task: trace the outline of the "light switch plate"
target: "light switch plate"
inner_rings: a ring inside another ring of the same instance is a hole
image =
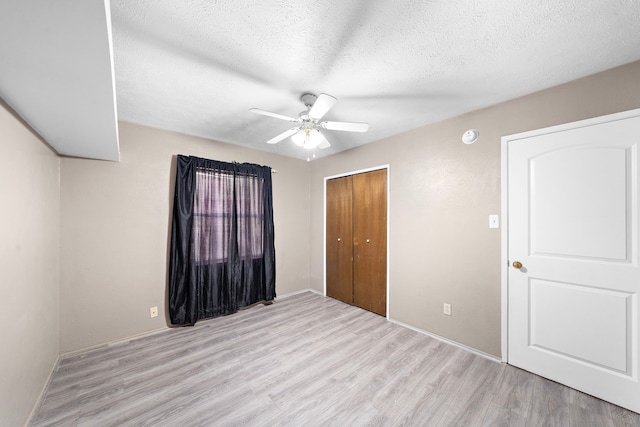
[[[489,228],[499,228],[499,216],[495,214],[491,214],[493,215],[489,215]]]

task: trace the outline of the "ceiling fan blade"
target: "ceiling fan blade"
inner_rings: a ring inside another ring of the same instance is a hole
[[[283,140],[299,131],[301,129],[296,127],[297,128],[292,128],[278,135],[267,141],[267,144],[275,144]]]
[[[333,106],[338,100],[334,97],[323,93],[319,95],[311,108],[308,113],[309,117],[315,120],[318,120],[324,116]]]
[[[344,122],[329,121],[325,121],[320,124],[324,129],[333,130],[343,131],[358,132],[366,132],[369,127],[369,123]]]
[[[297,118],[295,118],[271,112],[257,108],[252,108],[248,111],[254,113],[271,117],[292,122],[297,122],[300,120]]]

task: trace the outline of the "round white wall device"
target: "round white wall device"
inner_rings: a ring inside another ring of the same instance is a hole
[[[475,129],[470,129],[465,132],[462,137],[462,142],[466,144],[471,144],[477,141],[479,136],[479,132]]]

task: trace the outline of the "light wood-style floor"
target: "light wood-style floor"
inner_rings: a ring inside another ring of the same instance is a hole
[[[202,322],[194,327],[172,329],[100,348],[60,360],[38,411],[31,422],[32,426],[226,426],[351,426],[374,425],[439,426],[640,426],[640,415],[610,404],[516,368],[490,360],[390,322],[378,315],[308,292],[279,300],[270,306],[258,305],[233,315]]]

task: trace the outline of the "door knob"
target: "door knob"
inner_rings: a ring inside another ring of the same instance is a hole
[[[523,266],[523,264],[522,263],[518,261],[514,261],[512,265],[513,267],[517,269],[521,269]]]

